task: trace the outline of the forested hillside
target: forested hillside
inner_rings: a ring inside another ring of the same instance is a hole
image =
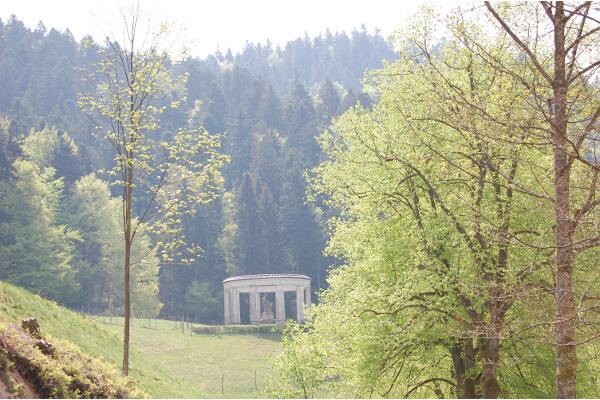
[[[188,265],[165,264],[153,253],[133,273],[134,313],[149,315],[157,314],[209,321],[222,319],[221,280],[228,276],[247,273],[292,272],[310,275],[315,291],[325,286],[326,269],[334,261],[321,255],[326,241],[323,215],[329,212],[313,202],[307,205],[305,171],[317,165],[323,157],[315,139],[339,113],[358,102],[368,108],[373,99],[362,93],[360,81],[366,69],[382,67],[382,61],[397,58],[390,45],[379,35],[362,30],[300,38],[281,48],[251,43],[240,53],[213,54],[204,59],[190,58],[169,65],[175,75],[188,75],[186,87],[171,87],[172,95],[186,95],[181,108],[167,108],[160,121],[166,136],[174,135],[176,127],[188,120],[205,127],[210,134],[223,134],[222,150],[231,160],[222,171],[224,180],[216,200],[201,206],[184,221],[186,238],[204,249],[203,256]],[[77,309],[102,312],[111,307],[117,313],[122,303],[122,256],[118,191],[108,185],[102,172],[113,162],[108,142],[94,133],[98,122],[79,111],[78,96],[89,89],[90,83],[84,79],[99,59],[100,46],[87,38],[78,43],[70,33],[48,29],[41,23],[32,31],[14,16],[7,21],[0,21],[0,238],[0,279],[12,282]],[[133,252],[140,255],[151,252],[153,237],[144,234],[137,242]],[[172,100],[167,96],[159,101],[167,105]]]
[[[468,6],[389,5],[341,3],[333,18],[321,7],[301,6],[291,18],[308,27],[322,17],[345,21],[350,14],[373,12],[378,23],[393,32],[387,40],[364,29],[295,39],[284,45],[248,43],[238,54],[220,50],[204,58],[174,56],[170,26],[145,27],[140,3],[121,10],[120,34],[99,43],[44,27],[28,28],[14,16],[0,23],[0,324],[1,392],[20,393],[6,374],[27,372],[9,367],[25,354],[52,353],[28,318],[21,330],[13,324],[33,313],[48,329],[113,362],[122,362],[122,374],[139,378],[143,391],[160,394],[177,377],[186,380],[172,393],[286,398],[337,397],[360,398],[560,398],[597,397],[600,392],[600,273],[600,8],[592,2],[473,3]],[[290,15],[253,1],[250,12],[235,14],[255,26],[289,22]],[[85,366],[64,369],[59,355],[50,358],[26,357],[37,370],[48,363],[82,383]],[[305,274],[311,277],[313,305],[303,276],[254,276],[227,280],[224,300],[222,284],[224,277],[259,273]],[[81,335],[100,328],[84,318],[107,322],[123,339],[122,359],[117,336]],[[224,340],[222,333],[256,334],[252,340]],[[165,380],[146,372],[153,362],[166,369]],[[212,28],[211,42],[227,40],[227,35]],[[244,36],[228,8],[225,19]],[[383,11],[395,21],[385,27]],[[403,18],[412,9],[421,6],[415,16]],[[185,12],[180,4],[169,11]],[[19,341],[28,330],[32,338]]]

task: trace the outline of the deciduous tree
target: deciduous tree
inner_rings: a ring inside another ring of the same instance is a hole
[[[93,93],[80,96],[79,103],[85,111],[100,118],[98,125],[113,145],[115,166],[106,172],[121,191],[124,250],[124,305],[125,311],[123,373],[128,375],[131,307],[131,267],[144,259],[133,259],[132,245],[143,231],[153,236],[155,252],[164,263],[188,262],[197,256],[198,248],[186,242],[182,228],[182,218],[193,211],[198,203],[211,201],[221,180],[219,170],[227,158],[217,152],[220,145],[220,137],[209,133],[201,127],[187,126],[179,128],[176,132],[165,132],[160,129],[160,116],[167,107],[178,108],[182,99],[168,98],[168,94],[180,92],[185,75],[175,79],[169,67],[168,50],[165,46],[166,31],[164,27],[155,32],[150,32],[144,37],[139,28],[141,16],[139,6],[123,17],[125,44],[107,39],[103,60],[89,77],[95,89]]]

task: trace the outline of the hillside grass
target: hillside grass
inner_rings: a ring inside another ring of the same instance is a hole
[[[142,390],[155,398],[215,398],[219,397],[238,398],[264,397],[264,382],[271,369],[271,358],[281,352],[281,344],[277,336],[258,337],[254,335],[195,335],[186,328],[182,334],[181,325],[172,321],[160,320],[134,319],[131,331],[130,376]],[[100,358],[120,369],[122,358],[122,318],[100,318],[94,320],[69,310],[20,288],[0,282],[0,322],[17,323],[28,317],[35,317],[39,321],[42,333],[68,341],[78,346],[89,355]]]
[[[78,314],[20,288],[0,282],[0,322],[19,324],[21,320],[30,317],[36,318],[40,324],[42,335],[48,334],[56,338],[63,339],[76,345],[89,355],[102,359],[118,368],[122,361],[122,345],[120,337],[110,330]],[[134,348],[130,356],[130,376],[136,383],[140,389],[154,397],[166,398],[181,397],[202,397],[204,394],[169,370],[162,368],[161,365]]]
[[[80,348],[71,343],[47,335],[41,339],[38,335],[34,325],[24,329],[14,324],[4,325],[0,322],[0,380],[4,385],[0,389],[0,396],[11,398],[33,397],[38,398],[147,398],[148,394],[143,392],[130,380],[126,378],[112,365],[82,352]]]
[[[266,379],[271,370],[271,359],[281,352],[282,346],[278,336],[270,335],[265,336],[247,335],[196,335],[187,328],[181,329],[182,324],[164,320],[149,320],[135,319],[131,328],[132,346],[138,351],[151,358],[163,368],[173,373],[193,386],[203,397],[218,398],[225,397],[232,398],[265,397],[264,388]],[[101,319],[116,334],[121,334],[123,319],[113,317],[111,325],[106,317]]]

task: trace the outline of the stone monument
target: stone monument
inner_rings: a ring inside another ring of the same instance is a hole
[[[304,308],[311,306],[311,299],[310,278],[305,275],[283,273],[285,274],[261,274],[236,276],[228,278],[223,281],[224,295],[224,324],[241,324],[240,308],[244,305],[240,301],[240,294],[249,293],[249,320],[250,324],[266,323],[267,321],[285,324],[286,318],[294,316],[286,316],[285,303],[285,293],[290,292],[295,293],[296,312],[295,319],[299,322],[304,322]],[[263,296],[267,293],[275,293],[275,305]]]
[[[265,294],[261,296],[261,302],[262,310],[263,310],[260,317],[260,323],[275,323],[275,317],[273,311],[273,304],[267,298],[266,294]]]

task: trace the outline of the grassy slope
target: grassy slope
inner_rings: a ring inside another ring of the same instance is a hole
[[[263,389],[265,379],[270,370],[270,359],[281,351],[281,344],[279,340],[264,338],[248,335],[224,335],[190,336],[188,331],[175,330],[175,323],[163,320],[154,320],[150,323],[146,320],[136,320],[132,327],[132,346],[160,364],[163,369],[167,369],[191,384],[206,397],[214,398],[219,397],[264,397]],[[107,324],[116,334],[121,332],[123,319],[112,318],[113,325]]]
[[[116,366],[120,366],[122,346],[119,337],[99,324],[90,321],[78,314],[45,300],[22,289],[0,282],[0,321],[11,323],[18,323],[23,319],[29,317],[36,317],[40,324],[42,333],[66,340],[78,346],[84,351],[92,356],[99,357]],[[155,397],[199,397],[203,394],[191,385],[134,349],[132,353],[130,374],[141,389]]]
[[[135,320],[132,329],[132,346],[130,374],[142,390],[154,397],[168,398],[199,397],[223,397],[220,386],[223,378],[224,397],[261,397],[261,393],[255,390],[255,372],[257,388],[261,390],[270,368],[270,358],[281,351],[280,341],[241,335],[223,336],[191,336],[174,329],[174,322],[154,320],[149,330],[147,320]],[[112,318],[113,324],[95,322],[17,287],[0,282],[0,321],[17,323],[27,317],[35,317],[40,322],[42,333],[72,342],[90,355],[101,358],[120,367],[122,354],[122,319]]]

